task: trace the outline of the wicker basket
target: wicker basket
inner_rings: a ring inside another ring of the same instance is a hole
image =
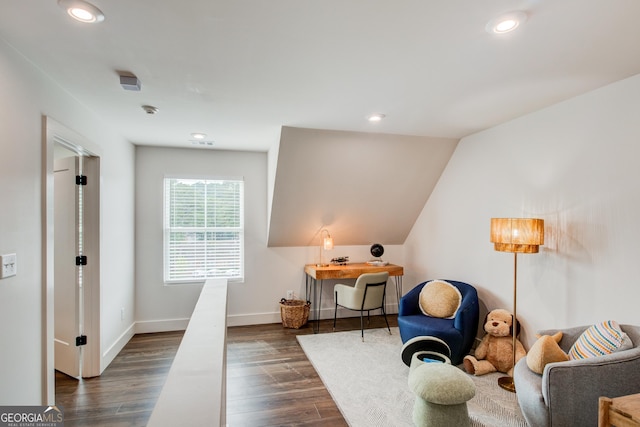
[[[287,300],[283,298],[280,302],[281,315],[283,327],[297,329],[306,324],[308,320],[311,305],[309,301],[297,300]]]

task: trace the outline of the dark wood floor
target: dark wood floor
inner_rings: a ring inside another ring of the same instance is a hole
[[[334,402],[296,340],[296,335],[313,333],[309,324],[297,330],[283,328],[281,324],[228,327],[227,340],[227,422],[229,426],[347,426]],[[56,372],[56,403],[64,408],[65,426],[95,426],[116,427],[145,426],[157,399],[182,337],[182,332],[135,335],[100,377],[78,381]],[[337,331],[359,329],[359,318],[338,319]],[[384,327],[384,318],[373,316],[369,328]],[[332,332],[332,321],[321,321],[320,333]],[[396,316],[389,317],[390,326],[397,326]]]
[[[181,331],[153,334],[143,334],[134,336],[100,377],[85,379],[78,381],[56,371],[56,404],[63,407],[66,426],[145,426],[152,411],[183,335]]]

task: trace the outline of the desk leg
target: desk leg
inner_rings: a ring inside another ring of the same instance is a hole
[[[311,293],[313,285],[312,282],[313,278],[309,275],[306,275],[305,288],[305,297],[306,301],[314,302],[312,298],[311,297]]]
[[[322,289],[323,280],[320,280],[320,291],[318,295],[318,291],[317,280],[311,276],[307,274],[306,279],[305,292],[307,301],[311,301],[311,311],[314,315],[311,323],[314,334],[319,332]]]
[[[401,300],[403,290],[402,285],[402,276],[395,276],[396,290],[396,295],[397,299],[398,309],[399,311],[400,302],[400,298]]]
[[[306,299],[307,301],[311,301],[311,309],[310,311],[313,317],[310,321],[313,332],[316,333],[319,329],[318,309],[317,290],[317,280],[308,274],[306,277],[306,287],[305,285]]]
[[[318,303],[316,309],[316,329],[315,327],[314,333],[318,333],[319,332],[320,322],[321,300],[322,296],[323,280],[321,278],[320,283],[320,287],[319,294],[317,299]]]

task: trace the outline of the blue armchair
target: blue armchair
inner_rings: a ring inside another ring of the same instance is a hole
[[[453,319],[430,317],[422,313],[419,306],[419,300],[420,292],[427,282],[419,284],[401,298],[398,317],[398,326],[403,344],[416,336],[432,336],[442,339],[451,349],[451,362],[456,365],[462,363],[464,356],[468,354],[474,342],[477,332],[479,317],[479,305],[476,288],[463,282],[448,280],[446,281],[455,286],[461,292],[462,300],[460,306]]]

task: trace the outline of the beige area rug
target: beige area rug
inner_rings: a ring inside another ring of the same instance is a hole
[[[387,427],[414,426],[411,418],[413,407],[414,397],[407,385],[409,369],[401,360],[402,343],[397,326],[391,329],[392,335],[385,329],[365,330],[365,342],[361,341],[360,330],[312,335],[301,335],[297,338],[305,353],[313,365],[350,426],[374,426]],[[469,413],[473,427],[527,427],[521,413],[515,395],[498,387],[497,380],[502,374],[495,373],[479,377],[471,376],[477,388],[476,396],[467,403]]]

